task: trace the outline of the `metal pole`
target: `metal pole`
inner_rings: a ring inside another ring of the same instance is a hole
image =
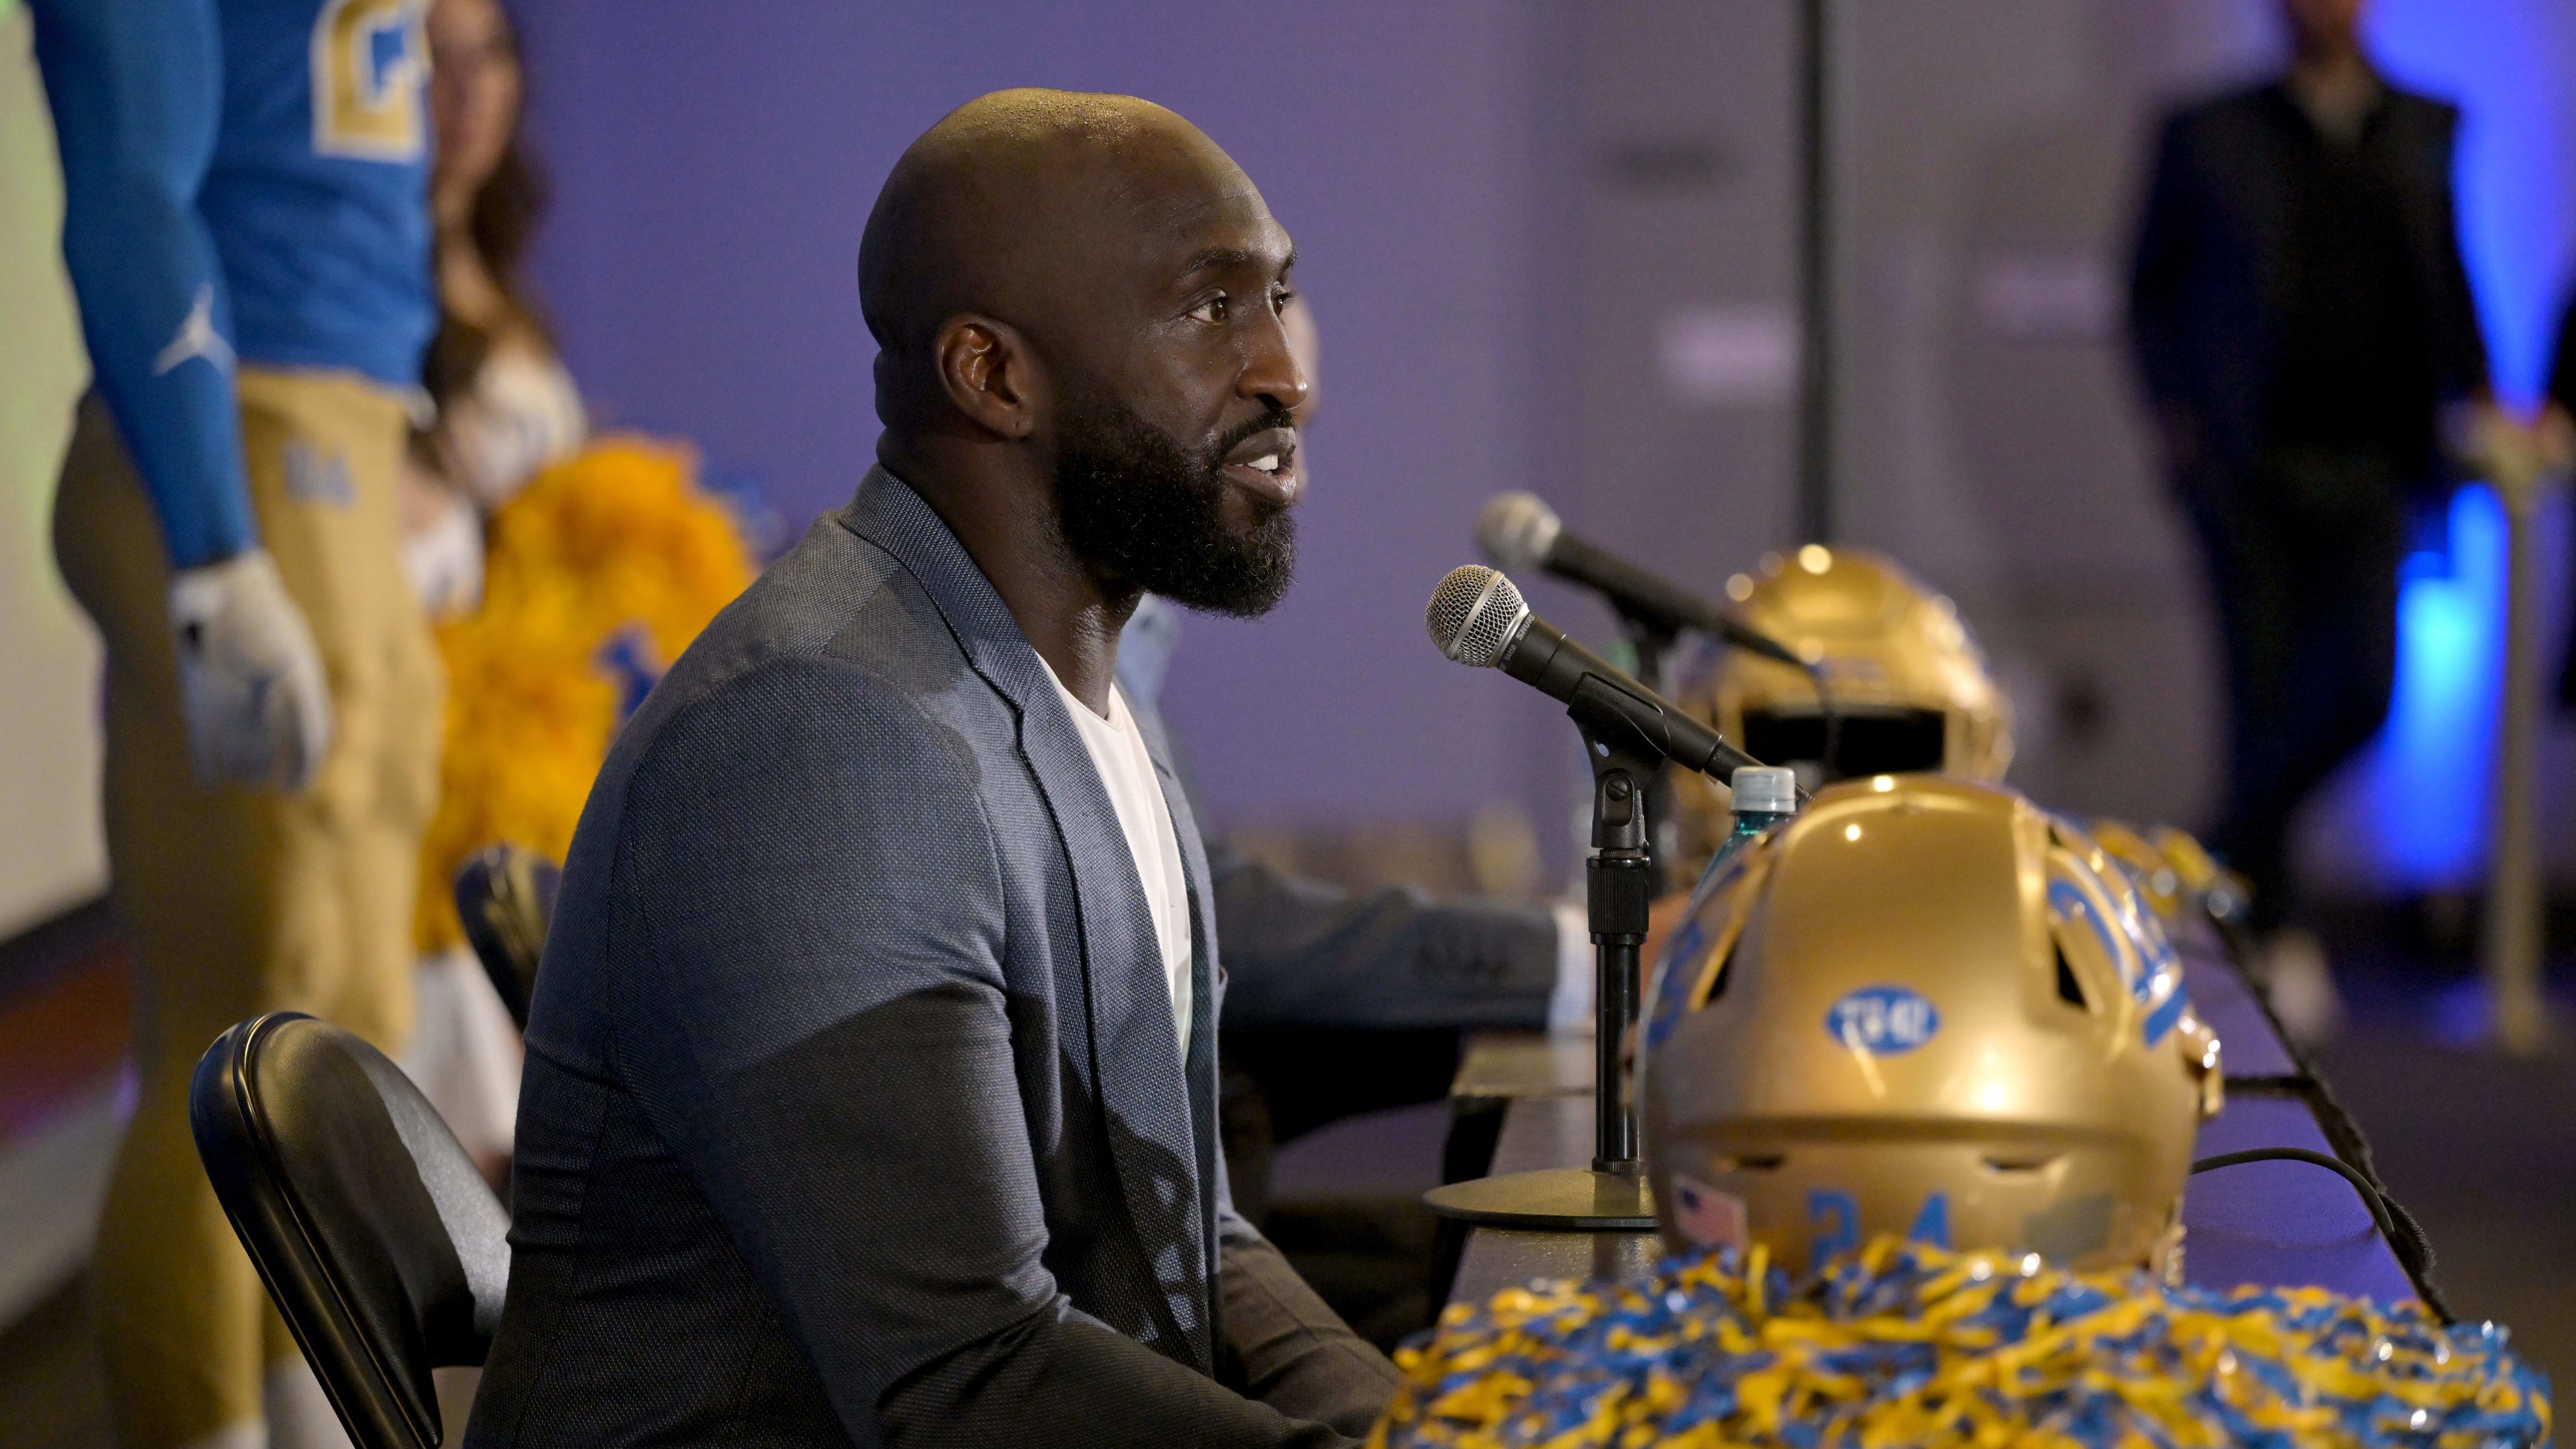
[[[1635,1176],[1640,1168],[1635,1104],[1626,1080],[1626,1048],[1637,1017],[1641,947],[1649,922],[1653,870],[1647,847],[1645,781],[1661,773],[1657,765],[1616,748],[1604,753],[1590,730],[1584,732],[1600,766],[1595,791],[1594,853],[1587,862],[1588,922],[1596,953],[1595,1173]]]
[[[1801,87],[1800,102],[1801,152],[1801,380],[1799,422],[1798,524],[1801,542],[1831,542],[1834,535],[1833,457],[1834,405],[1833,239],[1831,225],[1831,146],[1829,70],[1831,0],[1800,0]]]
[[[2493,1002],[2496,1042],[2507,1055],[2531,1055],[2541,1048],[2546,1032],[2541,987],[2543,903],[2537,833],[2537,744],[2540,702],[2541,642],[2536,514],[2543,490],[2541,478],[2507,476],[2495,482],[2508,519],[2508,573],[2499,748],[2494,773],[2495,809],[2484,937],[2484,967]]]
[[[1593,1171],[1632,1174],[1639,1170],[1639,1138],[1635,1104],[1626,1084],[1626,1055],[1630,1034],[1637,1020],[1640,989],[1640,947],[1636,941],[1599,941],[1596,947],[1597,990],[1595,1140]]]

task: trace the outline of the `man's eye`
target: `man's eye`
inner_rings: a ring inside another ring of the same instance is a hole
[[[1282,287],[1274,290],[1272,300],[1274,314],[1283,313],[1296,299],[1298,295],[1293,289]]]
[[[1223,324],[1228,318],[1228,299],[1223,293],[1210,298],[1191,309],[1187,315],[1191,318],[1212,324]]]

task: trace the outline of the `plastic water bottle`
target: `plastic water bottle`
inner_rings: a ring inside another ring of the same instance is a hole
[[[1750,839],[1794,814],[1798,805],[1795,772],[1787,767],[1747,766],[1736,769],[1730,778],[1734,823],[1732,833],[1714,854],[1694,891],[1694,898],[1716,878],[1727,861]]]
[[[1736,769],[1730,778],[1735,825],[1730,845],[1791,817],[1797,809],[1795,772],[1788,767],[1748,766]]]
[[[1714,925],[1705,915],[1710,892],[1732,857],[1751,839],[1794,814],[1798,805],[1795,772],[1783,767],[1749,766],[1736,769],[1730,779],[1734,823],[1732,833],[1719,847],[1694,888],[1680,926],[1655,963],[1647,991],[1643,1041],[1651,1052],[1687,1010],[1686,995],[1696,987],[1698,973],[1690,968],[1702,962]]]

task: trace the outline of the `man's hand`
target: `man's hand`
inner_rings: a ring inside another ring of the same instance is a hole
[[[2467,472],[2492,482],[2509,509],[2519,514],[2533,507],[2542,491],[2568,471],[2574,446],[2565,413],[2553,407],[2527,423],[2492,400],[2481,398],[2454,405],[2445,418],[2445,431],[2453,454]]]
[[[179,572],[170,584],[169,605],[177,649],[183,712],[196,772],[204,783],[270,785],[298,792],[310,783],[328,749],[333,730],[332,707],[322,664],[310,629],[265,552],[254,548],[217,563]]]
[[[398,494],[404,568],[425,612],[435,621],[469,613],[479,603],[485,579],[485,558],[482,520],[472,501],[415,462],[405,459]]]
[[[2541,464],[2548,471],[2563,474],[2576,469],[2576,418],[2553,400],[2545,405],[2531,431]]]

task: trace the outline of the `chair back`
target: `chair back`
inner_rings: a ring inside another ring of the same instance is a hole
[[[402,1069],[357,1036],[300,1013],[277,1011],[227,1030],[200,1060],[190,1087],[191,1126],[199,1154],[222,1206],[357,1449],[437,1449],[443,1438],[432,1368],[483,1363],[498,1322],[509,1268],[506,1215],[464,1149]]]
[[[561,881],[561,869],[532,851],[504,843],[487,846],[470,857],[458,872],[453,885],[456,906],[470,944],[515,1023],[525,1031],[535,978]]]

